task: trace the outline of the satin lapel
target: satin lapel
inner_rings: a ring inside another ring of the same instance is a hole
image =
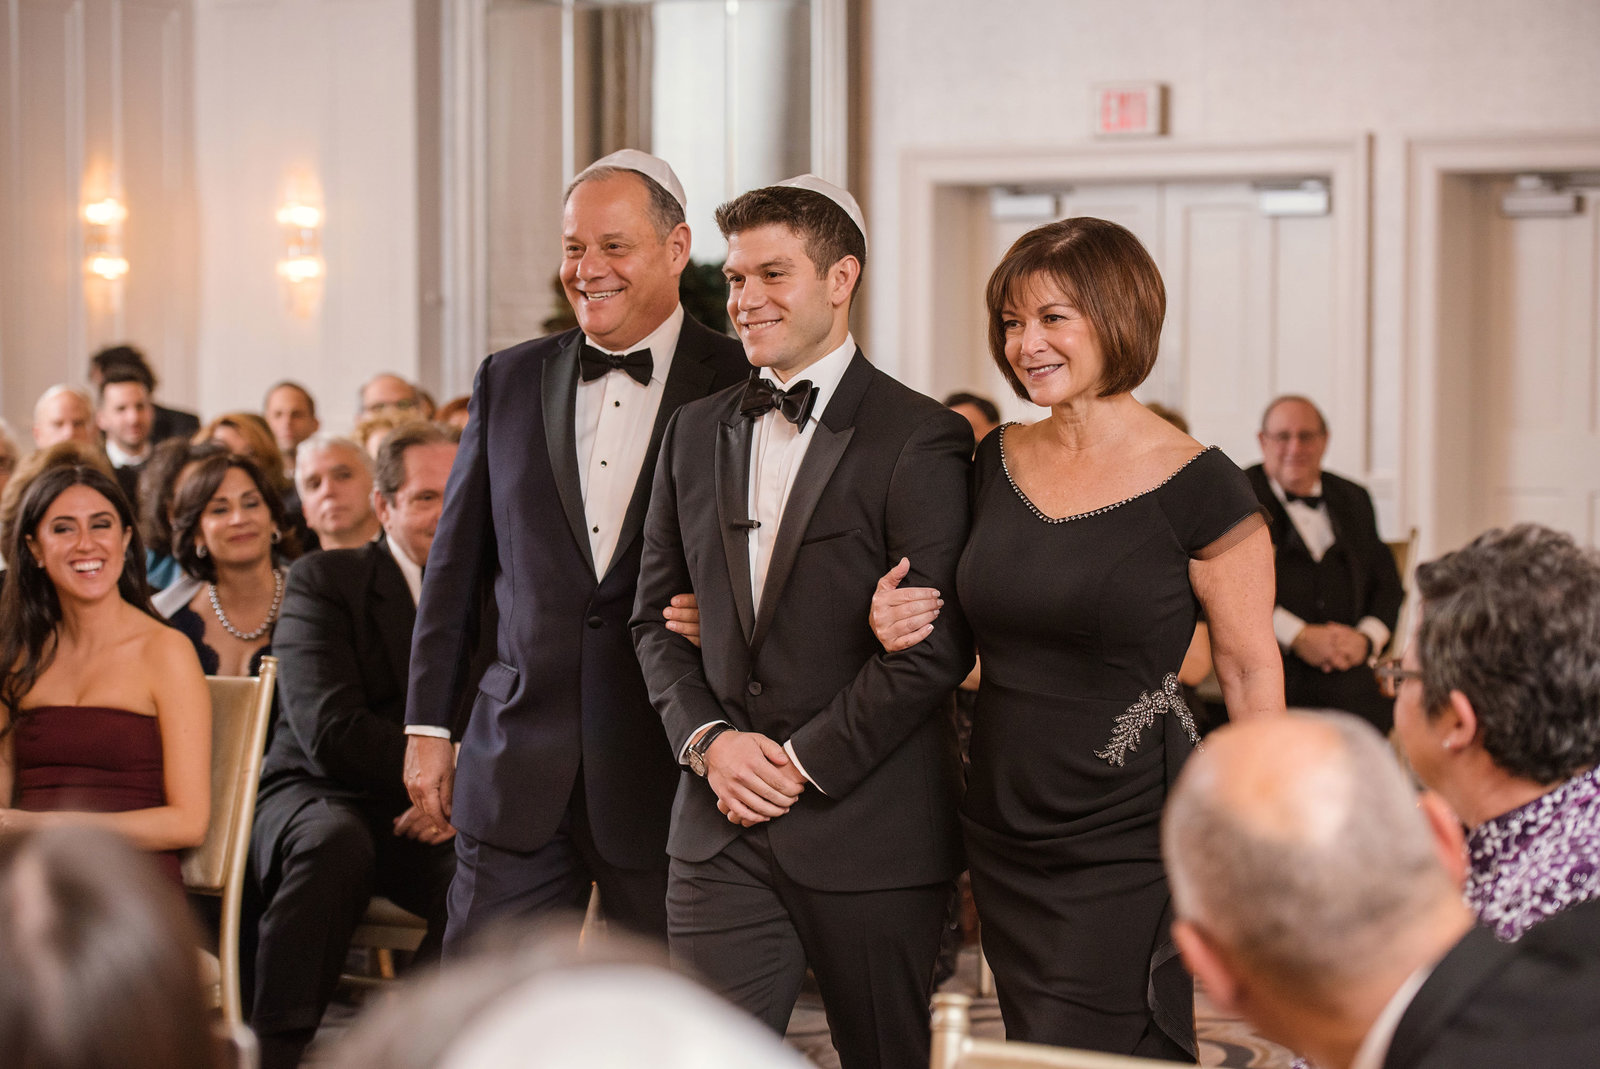
[[[577,465],[575,438],[575,405],[578,359],[583,337],[582,331],[575,331],[572,340],[544,363],[541,392],[547,452],[561,504],[576,543],[593,574],[595,569],[584,510],[580,477]]]
[[[704,363],[705,354],[696,343],[695,333],[686,317],[653,425],[648,449],[635,487],[625,514],[612,560],[607,566],[607,571],[622,557],[642,530],[649,502],[657,456],[666,425],[673,412],[684,403],[704,396],[708,393],[714,377],[713,369]]]
[[[751,649],[758,649],[770,624],[792,569],[811,517],[853,435],[855,414],[874,370],[858,349],[828,405],[812,432],[812,438],[785,504],[781,524],[769,563]]]
[[[754,633],[755,617],[749,556],[749,529],[734,523],[749,521],[749,468],[753,423],[735,411],[718,424],[713,473],[715,482],[718,518],[729,577],[743,633],[748,643]]]
[[[373,573],[369,604],[371,620],[382,639],[392,672],[403,688],[408,677],[411,642],[415,621],[415,606],[403,575],[384,539],[380,538],[369,547],[373,565]]]

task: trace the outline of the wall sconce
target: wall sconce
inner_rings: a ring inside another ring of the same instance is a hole
[[[127,210],[121,202],[111,196],[84,206],[86,270],[91,274],[107,281],[117,281],[127,276],[129,265],[121,250],[122,225],[127,216]]]
[[[284,231],[285,257],[278,261],[277,270],[279,275],[291,284],[308,282],[323,277],[324,264],[320,252],[320,228],[323,215],[316,207],[290,201],[278,210],[276,217]]]

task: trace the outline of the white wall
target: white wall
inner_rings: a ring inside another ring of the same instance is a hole
[[[937,309],[906,308],[901,285],[899,200],[904,152],[943,146],[1063,146],[1089,143],[1091,83],[1155,79],[1171,86],[1171,141],[1254,143],[1373,135],[1372,213],[1370,474],[1387,482],[1400,467],[1404,427],[1402,384],[1405,336],[1406,139],[1424,134],[1600,129],[1600,5],[1591,0],[1344,0],[1317,4],[1276,0],[1025,0],[977,5],[961,0],[871,0],[869,218],[873,246],[867,344],[878,363],[896,371],[903,316],[937,315]]]
[[[195,404],[206,415],[237,408],[258,409],[265,387],[284,377],[304,380],[318,397],[325,427],[345,430],[353,418],[359,384],[380,370],[415,378],[419,363],[416,27],[411,0],[198,0],[195,15],[195,96],[200,278]],[[318,307],[306,317],[295,314],[275,270],[285,244],[274,212],[298,188],[326,213],[321,246],[327,269]]]

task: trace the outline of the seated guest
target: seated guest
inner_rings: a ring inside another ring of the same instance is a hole
[[[946,397],[943,403],[948,408],[962,415],[972,426],[975,442],[980,442],[1000,424],[1000,413],[994,402],[988,398],[968,392],[955,392]]]
[[[104,450],[114,469],[118,482],[137,510],[139,474],[151,455],[153,414],[148,379],[131,369],[115,367],[106,373],[99,387],[99,406],[96,417],[97,425],[104,436]]]
[[[88,397],[80,391],[65,385],[55,385],[46,390],[36,402],[33,417],[32,434],[36,449],[44,449],[59,442],[72,440],[90,444],[93,440],[93,407]]]
[[[0,494],[3,494],[5,487],[15,471],[20,458],[20,450],[8,424],[4,420],[0,420]]]
[[[1381,735],[1347,714],[1296,714],[1219,728],[1184,768],[1164,818],[1162,838],[1177,918],[1172,932],[1185,962],[1220,1008],[1242,1015],[1268,1037],[1306,1055],[1319,1068],[1449,1069],[1592,1064],[1600,1042],[1600,1017],[1594,1013],[1596,984],[1600,984],[1600,903],[1579,906],[1545,923],[1518,944],[1500,943],[1487,929],[1477,928],[1459,893],[1460,827],[1434,795],[1420,804]]]
[[[1395,686],[1396,736],[1419,779],[1439,793],[1470,830],[1467,900],[1479,919],[1503,940],[1514,940],[1552,914],[1600,896],[1600,625],[1600,556],[1552,529],[1527,525],[1485,533],[1467,546],[1417,569],[1422,614],[1398,668],[1385,671]]]
[[[470,397],[463,395],[451,399],[440,407],[435,417],[435,422],[451,426],[460,431],[465,429],[469,413]]]
[[[364,449],[349,439],[326,434],[318,434],[302,443],[297,453],[295,481],[307,525],[322,549],[356,548],[372,541],[379,532],[379,523],[372,504],[372,461]]]
[[[320,422],[317,417],[315,401],[306,388],[296,382],[284,380],[271,387],[265,396],[263,408],[265,417],[287,466],[285,471],[292,476],[294,459],[299,445],[319,430]]]
[[[403,424],[419,418],[414,416],[399,416],[389,413],[381,413],[376,415],[365,416],[360,419],[352,433],[356,441],[360,443],[370,457],[376,458],[384,438],[391,432]]]
[[[49,1069],[220,1069],[227,1064],[215,1035],[199,975],[199,934],[181,899],[150,861],[118,836],[98,828],[51,828],[0,837],[0,961],[5,961],[5,982],[0,984],[0,1044],[8,1065]]]
[[[153,397],[159,383],[143,353],[131,345],[120,345],[102,349],[91,357],[89,371],[89,382],[98,389],[108,374],[114,369],[132,370],[141,376]],[[167,408],[153,402],[154,413],[150,441],[157,443],[175,437],[190,437],[199,429],[200,421],[192,412]]]
[[[5,558],[12,543],[11,532],[22,497],[33,479],[46,469],[64,465],[77,465],[93,467],[114,480],[114,473],[103,452],[91,445],[74,439],[70,439],[30,453],[20,461],[4,490],[0,492],[0,564],[10,568],[17,563]]]
[[[286,530],[292,529],[302,547],[310,542],[309,534],[291,476],[285,473],[283,459],[272,431],[264,419],[254,412],[236,411],[212,419],[194,438],[195,442],[213,440],[222,444],[231,452],[250,457],[268,479],[282,502],[286,520]]]
[[[174,509],[174,553],[187,579],[164,590],[155,598],[155,608],[192,642],[207,675],[241,676],[258,674],[261,656],[271,652],[272,633],[284,598],[287,561],[298,555],[298,547],[273,484],[251,458],[237,454],[219,454],[197,462],[178,488]]]
[[[1387,646],[1404,593],[1392,555],[1379,536],[1371,497],[1363,486],[1321,469],[1329,435],[1325,419],[1311,400],[1284,395],[1267,406],[1258,437],[1264,461],[1246,470],[1258,498],[1270,515],[1276,566],[1276,602],[1272,625],[1283,653],[1286,700],[1289,707],[1339,709],[1359,715],[1386,733],[1392,724],[1392,711],[1368,665]]]
[[[360,389],[358,419],[376,416],[389,416],[398,420],[422,417],[420,409],[421,402],[416,387],[406,380],[392,373],[381,373],[368,380]]]
[[[410,804],[402,778],[405,738],[403,727],[415,604],[456,447],[432,424],[416,422],[391,435],[378,459],[375,501],[384,536],[358,549],[328,550],[308,557],[293,569],[275,642],[281,663],[281,722],[266,757],[251,849],[266,908],[261,919],[252,1024],[260,1038],[263,1069],[296,1066],[333,993],[352,933],[372,894],[382,894],[429,920],[429,931],[418,958],[436,958],[444,929],[446,895],[455,867],[451,828],[436,825]]]
[[[183,579],[183,570],[173,554],[173,513],[177,486],[198,461],[227,452],[219,443],[211,442],[195,445],[185,438],[174,438],[154,445],[150,459],[140,470],[138,515],[140,532],[146,547],[146,572],[151,592],[158,592]]]
[[[0,830],[72,823],[112,828],[160,857],[175,881],[179,877],[176,851],[201,843],[209,823],[211,703],[190,643],[163,625],[150,610],[143,573],[143,550],[129,505],[112,478],[93,466],[63,464],[44,470],[28,484],[9,534],[13,570],[0,600],[0,708]]]

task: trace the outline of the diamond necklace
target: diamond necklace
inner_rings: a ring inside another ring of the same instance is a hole
[[[210,603],[217,620],[228,633],[237,639],[247,642],[254,641],[266,635],[276,620],[283,595],[285,583],[283,570],[274,568],[274,596],[266,618],[259,628],[250,632],[242,632],[234,626],[225,613],[220,603],[216,583],[209,583],[208,590]]]

